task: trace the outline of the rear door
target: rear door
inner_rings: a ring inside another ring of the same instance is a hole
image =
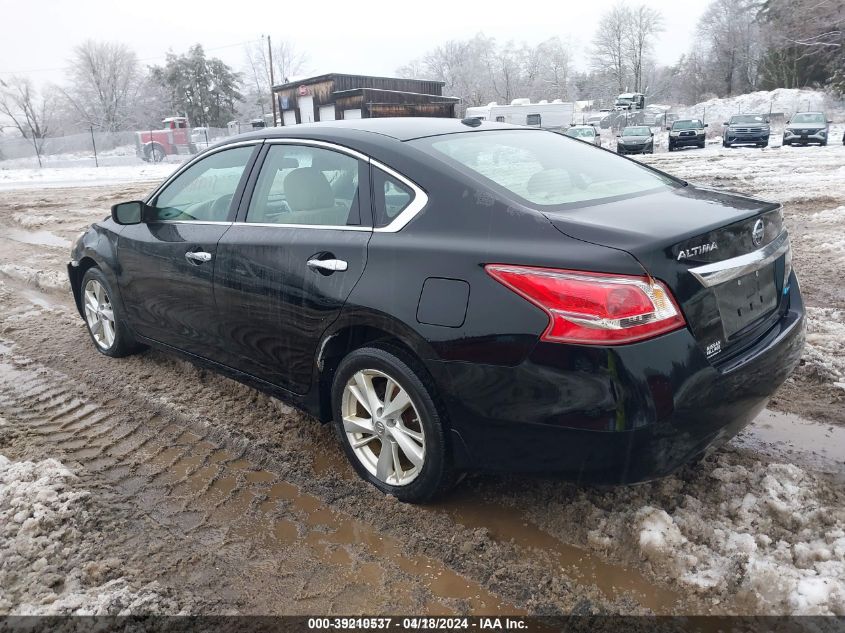
[[[118,238],[118,283],[132,330],[145,337],[204,357],[215,358],[219,340],[218,321],[213,292],[213,275],[218,241],[231,225],[241,193],[260,141],[255,143],[221,149],[194,162],[169,182],[149,202],[150,214],[142,224],[126,226]]]
[[[281,139],[268,142],[259,159],[261,166],[250,182],[251,196],[244,198],[237,221],[218,243],[215,273],[215,291],[224,327],[223,335],[227,358],[224,362],[252,375],[300,394],[309,391],[317,346],[327,327],[337,318],[342,307],[363,272],[371,233],[369,166],[366,158],[348,149],[316,141],[289,142]]]

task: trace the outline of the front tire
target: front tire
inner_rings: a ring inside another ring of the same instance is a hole
[[[409,358],[404,358],[384,349],[370,347],[352,351],[340,364],[333,380],[332,401],[334,427],[346,454],[359,476],[386,494],[391,494],[401,501],[415,503],[427,501],[448,488],[451,482],[451,461],[447,452],[444,425],[435,401],[436,393],[424,370]]]
[[[83,276],[80,293],[83,311],[87,328],[96,349],[104,355],[117,358],[127,356],[137,352],[144,347],[135,342],[113,300],[114,295],[107,278],[99,268],[93,266]]]

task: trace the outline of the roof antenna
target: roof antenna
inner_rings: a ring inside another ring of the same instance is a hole
[[[462,118],[461,123],[470,127],[477,127],[481,125],[481,119],[477,117],[467,117],[463,119]]]

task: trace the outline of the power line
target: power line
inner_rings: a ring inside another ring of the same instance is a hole
[[[0,74],[15,75],[25,75],[33,73],[48,72],[67,71],[68,65],[60,67],[31,69],[27,70],[17,70],[13,71],[7,70],[0,70]],[[246,41],[230,44],[209,48],[204,47],[204,51],[210,52],[261,42],[260,38]],[[148,57],[140,58],[136,61],[143,62],[165,59],[167,54]]]

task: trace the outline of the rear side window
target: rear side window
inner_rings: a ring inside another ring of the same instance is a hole
[[[409,141],[415,146],[430,153],[450,166],[471,176],[480,176],[490,188],[505,195],[515,196],[533,206],[564,208],[656,191],[672,186],[679,186],[675,180],[638,164],[557,133],[525,129],[452,134]]]
[[[380,228],[388,225],[403,211],[409,207],[414,198],[414,193],[411,188],[392,176],[379,169],[373,169],[373,188],[375,196],[375,227]]]

